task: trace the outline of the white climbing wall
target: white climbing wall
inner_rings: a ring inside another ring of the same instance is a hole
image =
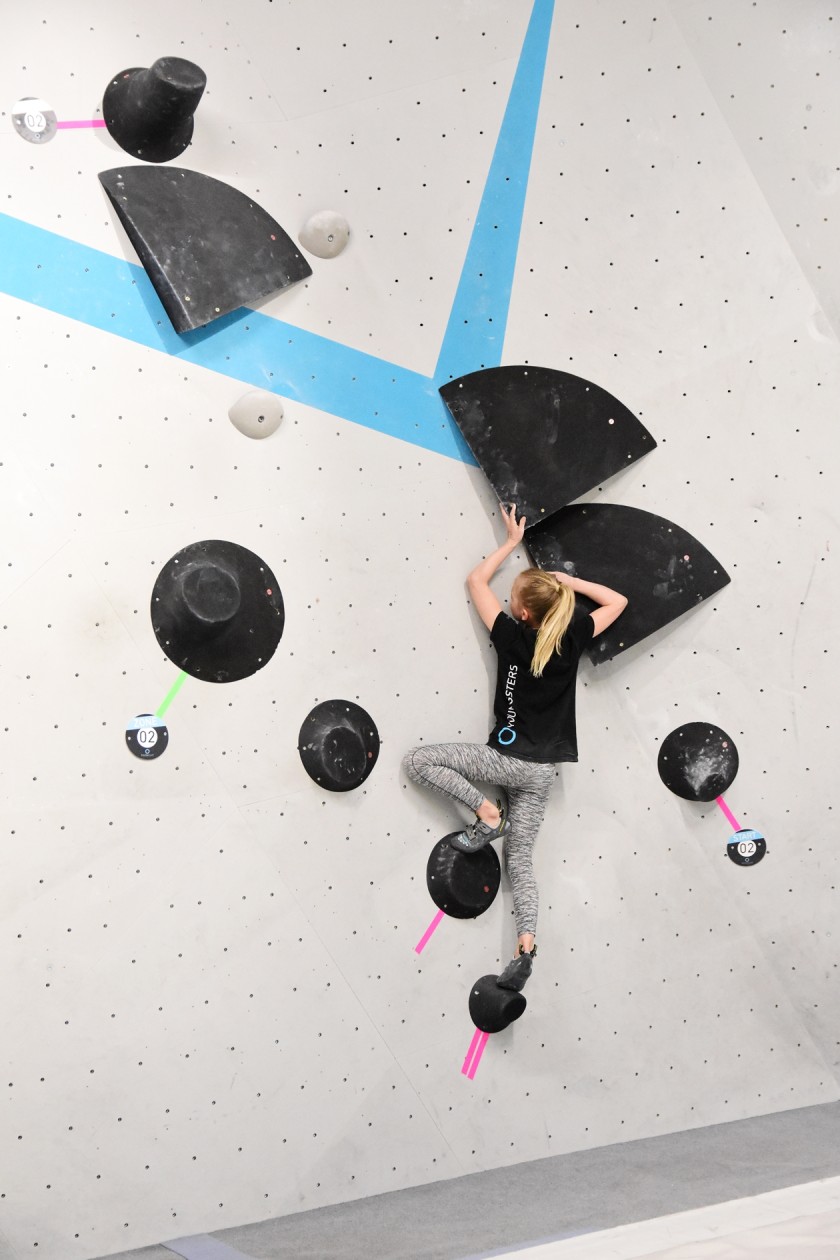
[[[335,374],[332,341],[427,376],[433,372],[531,10],[530,0],[427,0],[415,7],[378,0],[188,0],[182,5],[47,0],[9,10],[1,52],[3,215],[39,230],[26,238],[27,297],[8,278],[21,260],[14,223],[0,216],[0,322],[4,360],[0,492],[0,779],[2,786],[0,1256],[75,1260],[523,1160],[838,1098],[836,739],[838,302],[836,121],[840,95],[838,0],[557,0],[502,361],[552,366],[599,383],[639,415],[659,447],[588,498],[634,505],[676,520],[713,551],[733,577],[718,597],[608,665],[580,672],[580,765],[564,768],[539,842],[540,956],[522,1021],[490,1041],[474,1083],[459,1072],[472,1032],[466,1001],[472,980],[499,967],[513,943],[508,892],[476,922],[444,921],[419,959],[413,949],[435,911],[424,886],[428,851],[459,815],[401,779],[400,757],[413,742],[487,737],[493,655],[465,597],[464,574],[501,537],[490,490],[476,467],[401,438],[284,397],[285,419],[271,439],[253,443],[230,425],[227,409],[251,383],[94,325],[86,288],[54,294],[39,240],[135,259],[95,177],[124,158],[104,130],[63,130],[44,148],[24,144],[10,123],[15,98],[42,95],[63,119],[93,119],[110,75],[169,53],[196,60],[209,76],[192,146],[179,161],[254,195],[294,236],[311,212],[333,207],[351,222],[351,245],[304,284],[261,305],[261,314],[325,338],[316,377]],[[160,705],[178,673],[156,645],[147,609],[155,575],[174,551],[199,538],[227,538],[257,551],[280,579],[287,629],[269,666],[235,686],[186,682],[168,712],[169,750],[149,765],[126,752],[125,722]],[[742,768],[726,799],[737,819],[767,835],[768,857],[750,871],[728,862],[723,813],[670,796],[655,771],[659,743],[680,721],[718,723],[737,741]],[[302,771],[295,745],[306,712],[332,696],[356,700],[373,716],[383,740],[378,766],[358,792],[326,795]]]

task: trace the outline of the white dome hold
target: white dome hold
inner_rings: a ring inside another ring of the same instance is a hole
[[[276,431],[283,417],[284,413],[282,404],[277,396],[265,390],[253,390],[244,394],[229,410],[229,418],[236,428],[247,437],[257,439],[265,438]]]
[[[315,256],[326,259],[335,257],[343,251],[349,239],[350,229],[346,219],[336,211],[325,210],[312,215],[303,226],[298,239],[303,248]]]

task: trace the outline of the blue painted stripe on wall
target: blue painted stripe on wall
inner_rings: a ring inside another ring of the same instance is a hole
[[[525,201],[555,0],[535,0],[507,105],[435,371],[435,380],[440,384],[480,368],[500,365]]]
[[[475,463],[429,377],[245,308],[217,321],[205,329],[182,335],[175,333],[143,268],[6,215],[0,215],[0,286],[7,294],[251,385],[268,390],[452,458]]]
[[[142,267],[0,213],[0,291],[88,325],[409,442],[473,465],[475,460],[437,393],[437,384],[476,369],[500,364],[554,5],[554,0],[534,0],[532,13],[434,376],[429,377],[254,311],[240,310],[193,334],[176,335]]]

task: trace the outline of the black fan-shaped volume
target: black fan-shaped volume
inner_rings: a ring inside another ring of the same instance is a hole
[[[642,510],[616,504],[590,504],[565,507],[550,520],[526,531],[526,543],[536,565],[549,571],[562,570],[585,579],[604,584],[629,596],[627,609],[614,624],[595,639],[588,651],[595,664],[606,661],[657,631],[724,587],[731,580],[721,564],[699,541],[675,523]],[[588,611],[595,607],[590,601],[579,598]]]
[[[310,267],[286,232],[261,206],[230,185],[189,169],[145,166],[121,166],[98,175],[177,333],[199,328],[236,309],[284,289],[312,274]]]
[[[501,502],[514,502],[532,526],[654,449],[657,442],[634,415],[603,388],[576,376],[549,368],[529,366],[505,366],[473,372],[444,385],[439,392]]]

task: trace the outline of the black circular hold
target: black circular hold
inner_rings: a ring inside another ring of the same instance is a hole
[[[429,893],[436,906],[449,916],[460,919],[476,918],[489,908],[496,896],[500,885],[501,871],[498,855],[490,844],[470,855],[453,849],[450,842],[451,832],[435,845],[428,859],[426,876]]]
[[[766,841],[764,836],[758,831],[751,829],[741,829],[733,834],[728,843],[726,852],[731,861],[741,866],[753,866],[762,860],[767,851]]]
[[[703,722],[691,722],[679,726],[664,739],[658,755],[658,770],[661,780],[667,788],[683,799],[706,802],[714,800],[729,788],[736,776],[739,764],[737,748],[729,735],[719,727]]]
[[[333,699],[320,703],[311,710],[301,726],[298,739],[298,750],[304,768],[309,776],[322,787],[330,791],[343,792],[355,789],[369,777],[379,755],[380,741],[377,729],[370,715],[355,702],[339,699]]]
[[[166,750],[169,736],[168,729],[162,718],[152,714],[140,714],[129,721],[126,727],[125,736],[128,749],[137,757],[144,760],[159,758]]]
[[[469,999],[469,1011],[471,1019],[477,1028],[486,1033],[495,1033],[501,1031],[521,1016],[527,1005],[527,1001],[523,993],[500,988],[497,983],[497,975],[486,975],[479,978],[472,987]]]
[[[103,93],[103,116],[108,132],[121,148],[135,157],[154,163],[166,162],[184,152],[193,137],[194,114],[206,86],[206,75],[196,64],[179,57],[158,58],[150,68],[134,67],[122,70],[112,78]]]
[[[184,547],[164,565],[154,585],[151,602],[151,615],[154,632],[163,652],[182,670],[199,679],[219,683],[233,682],[254,674],[270,660],[282,636],[285,617],[283,600],[275,575],[257,555],[236,543],[207,539]]]

